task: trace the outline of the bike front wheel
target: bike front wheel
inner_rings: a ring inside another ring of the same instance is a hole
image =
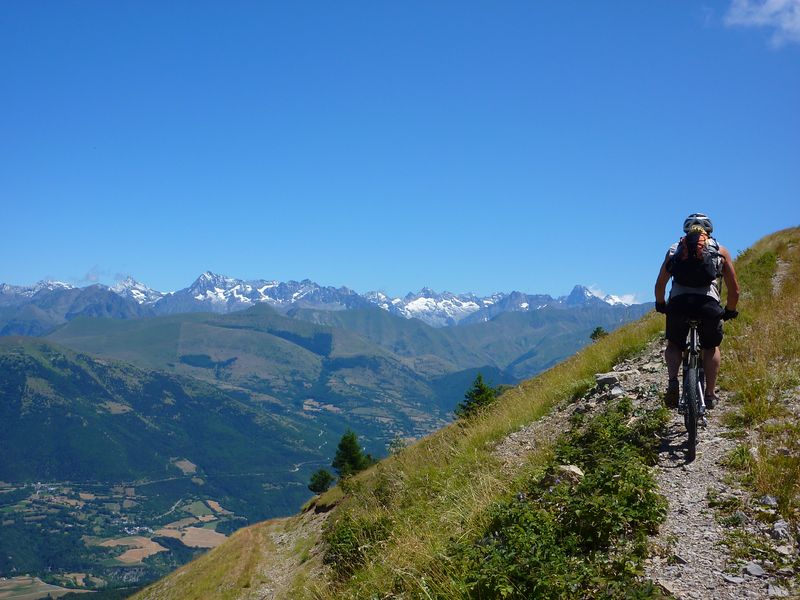
[[[699,397],[698,376],[698,370],[695,368],[687,368],[684,374],[684,386],[683,388],[686,411],[684,415],[684,420],[688,435],[687,448],[687,461],[692,462],[696,456],[697,434]]]

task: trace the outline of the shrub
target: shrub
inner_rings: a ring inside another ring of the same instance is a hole
[[[321,469],[312,474],[309,485],[308,486],[309,490],[316,494],[320,494],[326,491],[330,486],[334,480],[334,478],[326,469]]]
[[[660,409],[640,416],[629,424],[633,415],[630,401],[625,400],[590,420],[585,426],[563,437],[555,451],[555,459],[547,470],[532,479],[513,500],[496,505],[480,540],[471,544],[457,544],[454,553],[461,562],[463,576],[471,597],[513,598],[606,597],[646,598],[655,595],[652,586],[637,581],[641,560],[646,554],[647,534],[654,532],[666,513],[666,501],[657,494],[657,486],[646,465],[652,460],[654,432],[663,428],[666,414]],[[560,479],[558,467],[563,461],[582,467],[586,475],[579,481]]]
[[[455,412],[456,416],[460,418],[465,418],[475,414],[487,406],[493,403],[497,397],[497,390],[486,384],[483,379],[482,374],[478,373],[472,386],[465,394],[464,400],[456,407]]]
[[[358,442],[356,434],[352,430],[347,430],[340,440],[335,457],[331,464],[338,473],[340,478],[344,478],[355,474],[369,467],[374,461],[371,457],[363,452]]]

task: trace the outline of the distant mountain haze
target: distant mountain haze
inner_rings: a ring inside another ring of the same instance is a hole
[[[482,297],[472,294],[438,293],[428,287],[402,297],[392,298],[381,292],[358,293],[346,287],[321,286],[309,280],[283,282],[263,280],[242,280],[206,271],[188,287],[174,292],[156,291],[130,277],[111,287],[98,284],[82,288],[55,281],[44,281],[32,286],[0,285],[0,335],[41,335],[78,316],[92,316],[122,319],[196,312],[226,313],[245,309],[258,304],[266,304],[282,312],[297,308],[345,310],[376,306],[388,312],[408,319],[415,318],[435,327],[487,321],[504,312],[531,312],[548,306],[567,307],[586,305],[630,306],[619,297],[611,295],[600,297],[582,285],[576,285],[569,295],[557,298],[543,294],[528,294],[515,291]]]

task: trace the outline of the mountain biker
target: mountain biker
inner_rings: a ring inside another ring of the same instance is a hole
[[[717,400],[715,386],[721,360],[719,346],[723,337],[722,321],[734,318],[738,315],[736,308],[739,297],[739,286],[730,254],[726,248],[718,244],[711,236],[713,225],[708,216],[701,213],[694,213],[685,219],[683,229],[687,237],[670,247],[662,264],[655,286],[656,311],[666,314],[666,331],[667,345],[665,353],[669,379],[665,401],[668,408],[677,408],[680,393],[678,374],[689,328],[689,319],[693,318],[699,321],[700,344],[703,349],[703,364],[706,380],[705,403],[707,408],[712,408]],[[716,270],[716,276],[710,284],[697,287],[682,285],[673,279],[668,305],[665,298],[666,285],[673,276],[676,253],[681,252],[681,243],[691,235],[700,236],[703,230],[707,236],[708,259]],[[720,276],[724,279],[727,295],[725,309],[721,307]]]

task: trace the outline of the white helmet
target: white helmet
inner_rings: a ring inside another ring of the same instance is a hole
[[[694,213],[685,219],[683,227],[684,232],[688,234],[691,228],[696,225],[703,227],[703,228],[709,236],[713,231],[713,226],[709,217],[702,213]]]

